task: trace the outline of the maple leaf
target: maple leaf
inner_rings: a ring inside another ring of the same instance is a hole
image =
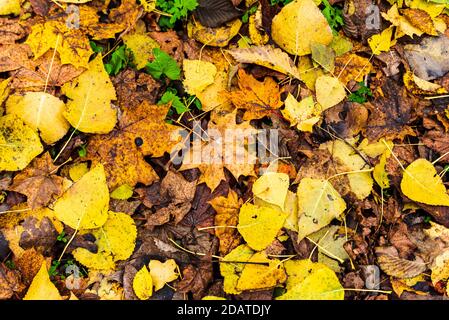
[[[111,189],[124,184],[132,186],[139,182],[145,184],[149,184],[158,179],[157,175],[149,164],[144,160],[144,156],[150,155],[154,157],[159,157],[163,156],[165,152],[171,152],[179,142],[180,137],[178,133],[179,127],[166,123],[165,118],[170,106],[163,106],[151,105],[144,101],[136,109],[124,111],[120,119],[118,128],[105,136],[96,136],[91,139],[88,146],[88,159],[96,163],[102,163],[105,168],[108,185]]]
[[[44,155],[38,158],[34,159],[30,166],[26,168],[14,177],[13,182],[9,189],[26,195],[29,207],[33,209],[43,207],[50,203],[53,197],[60,196],[63,191],[64,179],[56,174],[58,167],[54,165],[49,153],[45,153]]]
[[[263,82],[259,82],[252,76],[248,74],[241,68],[238,73],[238,83],[240,90],[234,91],[229,94],[230,99],[235,106],[240,109],[245,109],[244,120],[260,119],[271,114],[274,110],[278,109],[282,106],[282,102],[280,99],[279,87],[272,78],[266,77]]]
[[[225,226],[236,226],[238,222],[238,217],[240,208],[243,202],[238,197],[237,193],[230,189],[227,197],[221,196],[222,197],[217,197],[209,201],[216,212],[215,219],[215,227],[216,225],[215,234],[217,238],[219,238],[220,243],[219,249],[221,254],[225,254],[237,247],[240,243],[240,238],[236,229],[234,228],[228,228]]]

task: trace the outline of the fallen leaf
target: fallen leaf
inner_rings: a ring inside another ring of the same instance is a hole
[[[255,290],[260,290],[272,288],[286,281],[286,274],[284,270],[283,263],[277,259],[268,259],[268,258],[265,252],[257,252],[250,257],[244,265],[237,283],[236,288],[238,291]],[[262,263],[266,263],[266,265],[260,264]]]
[[[397,250],[393,247],[377,247],[376,250],[377,260],[381,269],[387,274],[399,278],[411,278],[416,276],[420,274],[426,270],[427,266],[421,258],[416,257],[414,261],[403,259],[398,257]]]
[[[279,109],[282,105],[280,98],[279,87],[272,78],[266,77],[263,82],[259,82],[253,77],[242,69],[238,71],[239,82],[238,82],[240,90],[231,92],[230,94],[230,98],[233,104],[238,108],[245,109],[244,120],[258,119],[271,114],[274,110]]]
[[[40,252],[49,253],[57,240],[58,234],[52,222],[49,217],[42,218],[40,222],[34,217],[27,217],[22,224],[24,230],[23,231],[20,237],[19,245],[24,249],[33,248]]]
[[[83,248],[77,248],[72,253],[76,260],[88,268],[102,270],[114,270],[116,261],[129,259],[134,250],[137,234],[137,230],[133,220],[130,216],[124,213],[110,211],[108,215],[107,220],[100,228],[92,230],[91,232],[97,239],[96,243],[98,247],[97,253],[93,253]]]
[[[146,266],[144,265],[136,274],[133,280],[133,288],[134,292],[139,299],[142,300],[147,300],[152,296],[153,292],[153,284],[152,277],[149,272]]]
[[[31,31],[25,43],[29,45],[36,59],[43,55],[50,49],[55,49],[59,53],[62,64],[71,64],[76,67],[83,67],[88,68],[88,61],[93,52],[90,46],[87,36],[77,29],[70,28],[63,22],[53,20],[42,23],[37,23],[31,27]]]
[[[435,28],[434,23],[431,16],[425,11],[418,9],[404,9],[400,11],[406,19],[415,27],[427,34],[435,36],[438,35],[437,31]]]
[[[101,227],[106,221],[108,217],[109,191],[106,184],[106,179],[104,169],[102,165],[97,165],[76,182],[58,199],[54,205],[54,211],[57,218],[67,225],[76,230],[93,229]]]
[[[187,92],[192,95],[197,95],[205,90],[209,85],[213,84],[217,71],[217,69],[214,64],[205,61],[184,59],[183,62],[183,68],[185,80],[184,79],[183,84]]]
[[[328,72],[332,72],[334,71],[335,63],[335,53],[333,49],[329,46],[319,43],[311,42],[310,46],[312,59],[321,66],[324,70]]]
[[[150,260],[148,267],[149,267],[150,273],[154,287],[154,291],[158,291],[164,287],[166,283],[176,280],[179,276],[178,271],[179,268],[176,263],[174,259],[169,259],[163,263],[157,260]]]
[[[286,288],[287,292],[276,299],[281,300],[344,300],[344,288],[343,288],[334,272],[326,266],[320,263],[315,263],[308,259],[304,260],[289,260],[284,263],[287,276]]]
[[[396,39],[392,39],[393,33],[393,26],[390,26],[390,27],[383,30],[380,34],[376,34],[372,36],[368,39],[368,43],[370,47],[373,54],[378,55],[382,53],[380,52],[388,52],[392,46],[396,44]]]
[[[352,80],[358,82],[363,81],[366,76],[372,72],[373,67],[369,60],[358,55],[350,53],[345,54],[340,56],[335,59],[335,69],[334,74],[338,75],[338,79],[344,84],[348,84]]]
[[[206,0],[198,1],[198,5],[194,12],[195,15],[202,24],[208,27],[218,27],[223,24],[240,16],[240,11],[235,8],[233,4],[230,0],[224,0],[216,1]]]
[[[261,207],[248,203],[243,205],[240,209],[238,228],[238,230],[250,247],[259,251],[264,249],[273,241],[284,224],[287,214],[269,207]]]
[[[320,43],[326,45],[332,41],[333,35],[327,21],[315,3],[311,0],[296,0],[284,6],[280,12],[273,19],[271,29],[273,41],[290,54],[303,56],[311,53],[311,42]]]
[[[24,28],[20,25],[18,20],[14,19],[0,18],[0,43],[5,44],[13,44],[17,41],[23,38],[26,34],[26,32]],[[1,16],[2,7],[0,7],[0,14]]]
[[[54,165],[49,153],[45,153],[44,155],[33,160],[30,166],[26,168],[14,177],[13,182],[9,189],[26,195],[28,206],[32,209],[40,208],[48,205],[53,198],[59,196],[63,193],[64,179],[56,174],[58,167]]]
[[[445,206],[449,206],[449,196],[443,183],[432,163],[431,163],[425,159],[418,159],[413,162],[404,170],[401,185],[402,192],[409,198],[414,201],[436,206],[440,205]]]
[[[238,49],[234,49],[229,51],[232,56],[239,62],[244,63],[251,63],[263,66],[288,75],[292,76],[297,79],[300,79],[299,71],[289,56],[284,52],[278,48],[268,45],[264,46],[252,46],[248,48]]]
[[[395,3],[387,12],[388,13],[381,13],[383,18],[388,21],[392,23],[395,26],[403,33],[413,38],[413,35],[417,34],[415,35],[421,36],[424,32],[417,28],[412,24],[410,22],[406,17],[400,15],[399,10],[398,12],[398,7]]]
[[[63,113],[65,109],[65,105],[63,101],[47,93],[41,92],[28,92],[23,95],[11,95],[6,102],[6,112],[9,114],[14,114],[21,118],[25,123],[39,133],[43,141],[48,144],[53,144],[65,136],[71,126],[64,117]]]
[[[153,56],[152,51],[153,53],[153,48],[160,48],[159,44],[152,38],[144,32],[141,33],[136,31],[137,32],[130,33],[123,36],[123,40],[126,46],[130,49],[133,54],[134,61],[138,70],[144,68],[149,61],[149,58]]]
[[[197,21],[190,20],[187,25],[188,36],[206,45],[210,46],[223,47],[227,46],[233,37],[237,35],[242,25],[241,19],[236,19],[225,24],[225,26],[214,28],[206,27],[202,25]]]
[[[18,15],[20,12],[21,11],[20,0],[5,0],[0,6],[0,15],[10,15],[8,14]]]
[[[99,55],[89,63],[88,69],[72,82],[66,84],[62,87],[62,91],[69,99],[66,105],[67,109],[63,114],[73,127],[79,131],[91,133],[99,133],[103,134],[108,133],[114,128],[117,120],[117,111],[111,105],[111,100],[116,100],[115,90],[104,68],[101,55]]]
[[[292,126],[297,125],[298,130],[306,132],[312,132],[315,124],[321,120],[320,116],[321,112],[311,96],[306,97],[299,102],[289,93],[285,101],[284,100],[285,108],[281,112],[285,118],[289,121]]]
[[[340,102],[345,99],[346,95],[345,89],[343,85],[337,78],[325,75],[317,77],[315,85],[316,91],[316,97],[317,101],[322,107],[323,111],[334,106]]]
[[[37,134],[33,129],[28,126],[19,118],[16,115],[11,114],[0,117],[0,170],[15,171],[22,170],[38,155],[43,151],[43,147]]]
[[[267,172],[257,179],[254,183],[252,189],[254,195],[262,200],[267,202],[271,204],[277,205],[281,210],[284,210],[284,205],[288,190],[289,186],[289,178],[287,174],[283,173]]]
[[[346,208],[346,204],[339,194],[327,180],[305,178],[301,180],[297,190],[298,202],[298,242],[310,234],[317,231],[323,227],[328,225],[334,218],[340,219],[342,214]]]
[[[240,245],[227,254],[220,262],[220,272],[224,279],[223,287],[224,291],[229,294],[238,294],[242,292],[237,289],[237,284],[241,273],[245,267],[245,263],[252,257],[254,253],[251,248],[246,245]]]
[[[58,290],[55,286],[50,280],[47,269],[45,260],[39,271],[34,278],[23,300],[63,300]]]
[[[16,270],[12,270],[7,267],[4,263],[0,263],[0,299],[3,300],[9,299],[15,295],[13,294],[18,294],[25,289],[25,285],[21,282],[20,273]]]

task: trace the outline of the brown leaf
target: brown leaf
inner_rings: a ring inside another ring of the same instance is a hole
[[[50,219],[48,217],[44,217],[40,222],[34,217],[31,216],[26,218],[22,225],[24,229],[22,233],[20,239],[19,244],[23,249],[34,248],[40,252],[47,253],[51,250],[57,239],[58,233]]]
[[[127,69],[122,72],[112,79],[116,91],[118,103],[122,108],[127,108],[132,109],[137,108],[144,100],[152,104],[156,103],[159,90],[161,85],[149,75],[144,73],[137,73],[132,69]]]
[[[374,100],[372,104],[368,103],[364,105],[369,106],[371,113],[368,119],[368,123],[365,130],[366,137],[371,141],[376,141],[381,138],[390,139],[399,138],[397,139],[402,139],[407,135],[415,135],[414,131],[407,125],[411,118],[411,109],[413,104],[412,100],[408,98],[405,89],[400,87],[393,80],[388,79],[382,88],[384,96]]]
[[[0,45],[0,72],[10,71],[19,69],[24,66],[32,68],[33,64],[29,59],[32,55],[30,48],[24,44],[13,44],[7,45]]]
[[[222,196],[213,199],[209,202],[217,213],[215,216],[215,226],[219,226],[215,230],[215,234],[220,243],[219,249],[221,254],[225,255],[240,244],[241,238],[236,228],[228,228],[225,226],[236,226],[238,222],[239,211],[243,201],[239,199],[237,193],[230,189],[227,197]]]
[[[183,43],[174,30],[170,30],[166,32],[149,32],[149,36],[158,42],[161,47],[161,49],[173,57],[177,62],[181,62],[183,58]]]
[[[48,14],[50,7],[51,3],[49,1],[45,0],[30,0],[30,2],[34,12],[39,15],[41,16],[45,16]]]
[[[422,142],[428,147],[441,155],[446,154],[449,150],[449,133],[446,133],[441,131],[431,130],[433,131],[428,131],[424,134],[422,138]],[[443,158],[446,163],[449,159],[445,157],[446,159]]]
[[[376,250],[377,260],[381,269],[387,274],[399,278],[411,278],[420,274],[425,271],[427,267],[423,260],[419,257],[416,257],[414,261],[399,258],[397,250],[393,247],[377,247]]]
[[[15,267],[19,270],[22,276],[23,280],[26,285],[30,285],[33,279],[38,272],[44,261],[44,257],[33,248],[24,251],[20,256],[14,259],[14,263]]]
[[[426,11],[418,9],[411,9],[410,8],[401,10],[401,12],[413,26],[426,33],[430,35],[438,35],[437,31],[435,28],[432,18]]]
[[[34,159],[30,166],[26,168],[14,177],[13,183],[9,190],[21,193],[27,195],[27,202],[30,208],[34,209],[46,206],[51,201],[53,197],[62,195],[64,179],[56,174],[58,167],[54,165],[49,153],[45,153],[42,157]]]
[[[15,270],[11,270],[7,267],[6,267],[4,263],[0,263],[0,300],[9,299],[15,294],[22,292],[25,288],[24,284],[21,282],[20,273]]]
[[[26,32],[24,28],[18,23],[18,20],[14,19],[0,18],[0,43],[5,44],[13,44],[18,40],[22,39],[26,34]]]
[[[191,292],[193,294],[193,298],[197,300],[201,298],[206,290],[208,285],[211,283],[213,277],[212,268],[212,263],[204,262],[198,266],[194,266],[190,264],[182,271],[183,277],[181,281],[176,285],[177,289],[182,293],[187,293]]]

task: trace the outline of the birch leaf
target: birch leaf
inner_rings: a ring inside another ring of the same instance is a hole
[[[104,68],[101,55],[98,55],[94,60],[89,63],[89,69],[83,73],[71,83],[66,83],[62,88],[62,92],[70,99],[67,103],[67,109],[64,115],[71,125],[77,130],[88,133],[97,133],[104,134],[110,132],[115,126],[117,119],[117,111],[111,107],[111,101],[116,99],[115,89]]]
[[[443,183],[432,163],[425,159],[417,159],[408,166],[403,173],[403,177],[401,183],[401,190],[407,197],[414,201],[436,206],[449,206],[449,196]]]
[[[9,171],[15,171],[24,169],[33,159],[43,151],[43,147],[37,134],[33,129],[28,126],[19,118],[13,114],[0,117],[0,171],[4,170]]]
[[[47,269],[45,260],[41,267],[36,275],[33,280],[23,300],[63,300],[58,290],[55,286],[50,280]]]
[[[26,92],[23,96],[17,95],[10,96],[6,103],[6,112],[14,114],[21,118],[25,123],[39,133],[43,141],[48,144],[53,144],[59,140],[68,132],[70,125],[64,117],[63,113],[65,109],[65,105],[63,101],[47,93],[41,92]]]
[[[335,218],[339,218],[346,208],[346,204],[339,194],[327,180],[305,178],[301,180],[297,190],[298,202],[298,214],[299,218],[298,223],[298,242],[310,234],[326,226]]]

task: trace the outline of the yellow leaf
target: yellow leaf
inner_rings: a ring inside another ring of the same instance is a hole
[[[21,10],[20,4],[20,0],[2,0],[1,4],[0,5],[0,15],[7,15],[11,14],[15,15],[19,15]]]
[[[385,169],[387,159],[390,157],[391,153],[388,149],[380,156],[379,163],[375,165],[373,172],[373,177],[376,182],[381,188],[385,189],[390,187],[390,183],[388,178],[388,174]]]
[[[59,140],[68,132],[70,125],[64,117],[63,113],[65,109],[65,105],[63,101],[47,93],[41,92],[26,92],[23,96],[17,95],[10,96],[6,103],[6,112],[14,114],[21,118],[25,123],[36,131],[38,131],[43,141],[48,144],[53,144]]]
[[[73,182],[74,181],[75,182],[82,178],[89,170],[88,167],[87,162],[83,162],[74,165],[70,167],[69,171],[69,175]]]
[[[264,46],[252,46],[248,48],[244,48],[234,49],[229,51],[232,56],[239,62],[244,63],[251,63],[263,66],[270,69],[286,74],[288,74],[300,80],[300,76],[297,68],[290,57],[284,52],[281,49],[268,45]]]
[[[317,77],[315,85],[317,102],[322,106],[323,111],[329,108],[334,106],[343,100],[346,96],[345,89],[343,85],[337,78],[325,75]]]
[[[247,203],[240,208],[238,230],[250,247],[256,250],[263,250],[273,241],[283,225],[288,214],[282,212],[282,211],[267,207],[261,207]]]
[[[286,197],[289,186],[289,177],[286,173],[267,172],[257,179],[254,183],[252,189],[254,196],[255,196],[267,202],[279,206],[283,211]]]
[[[324,45],[320,43],[311,42],[310,46],[312,55],[313,62],[314,61],[318,64],[325,70],[328,72],[332,72],[334,71],[335,63],[334,64],[335,58],[335,53],[333,49],[329,46]]]
[[[315,87],[316,79],[324,74],[323,70],[319,67],[314,67],[312,60],[309,56],[304,56],[299,60],[298,69],[302,80],[310,90],[315,90]]]
[[[115,189],[110,195],[111,198],[121,200],[126,200],[130,198],[133,194],[133,188],[127,184],[123,184]]]
[[[140,33],[136,32],[124,35],[123,40],[126,46],[130,49],[133,54],[133,58],[135,63],[138,70],[144,68],[149,61],[149,58],[153,56],[152,52],[154,48],[158,48],[160,47],[158,43],[148,35],[144,32]]]
[[[327,21],[315,3],[311,0],[296,0],[283,7],[281,11],[273,18],[271,28],[273,41],[290,54],[302,56],[311,53],[311,42],[320,43],[326,45],[332,41],[333,37],[331,29]]]
[[[335,66],[334,74],[338,75],[338,79],[344,84],[348,83],[352,80],[357,82],[361,82],[371,71],[374,68],[368,59],[352,53],[347,53],[335,59]]]
[[[369,169],[369,166],[360,155],[356,153],[354,149],[346,143],[340,140],[335,140],[322,145],[324,147],[326,147],[335,159],[342,163],[346,171],[355,171]],[[358,199],[362,200],[366,198],[371,192],[373,184],[373,180],[371,177],[370,172],[358,172],[356,173],[351,173],[347,175],[351,190],[356,196]]]
[[[449,196],[443,183],[432,163],[431,163],[425,159],[418,159],[413,162],[405,169],[401,183],[401,189],[405,196],[414,201],[437,206],[439,205],[444,206],[449,206]]]
[[[432,1],[424,0],[406,0],[406,5],[411,8],[414,9],[418,9],[422,10],[426,12],[433,18],[434,18],[441,14],[444,9],[445,9],[446,5],[442,3],[430,2]]]
[[[2,105],[4,101],[8,98],[10,90],[9,85],[11,78],[10,78],[0,81],[0,106]],[[3,109],[4,108],[0,107],[0,116],[4,115],[3,114]]]
[[[206,112],[210,111],[219,107],[220,108],[226,109],[230,106],[230,102],[226,94],[220,94],[225,91],[227,87],[228,83],[228,73],[223,71],[218,71],[215,76],[213,83],[206,88],[201,92],[197,93],[197,97],[200,101],[202,105],[202,111]]]
[[[285,101],[285,108],[281,111],[284,117],[289,121],[292,126],[295,125],[297,126],[298,130],[306,132],[313,132],[313,127],[320,119],[320,112],[317,107],[314,101],[312,96],[307,97],[303,99],[299,102],[289,93]]]
[[[143,7],[145,12],[152,12],[156,7],[156,0],[140,0],[140,2]]]
[[[358,146],[358,150],[362,152],[364,154],[372,158],[375,158],[387,151],[388,149],[384,142],[382,140],[375,142],[369,143],[369,140],[365,138],[362,141]],[[386,141],[387,144],[390,149],[392,149],[394,145],[392,141]]]
[[[72,228],[77,230],[88,229],[92,229],[100,227],[106,222],[108,216],[109,196],[109,192],[106,183],[105,173],[103,167],[100,163],[92,169],[70,187],[56,202],[54,206],[55,215],[61,221]]]
[[[226,300],[225,298],[216,296],[206,296],[201,299],[202,300]]]
[[[318,251],[323,254],[342,263],[345,260],[349,259],[349,256],[343,246],[347,241],[345,234],[339,234],[339,226],[329,226],[323,228],[307,237],[312,240],[319,245],[318,247]]]
[[[106,223],[101,227],[90,232],[95,236],[98,249],[97,253],[93,253],[83,248],[78,248],[73,251],[73,255],[77,261],[89,268],[101,270],[113,270],[115,267],[115,262],[128,259],[134,251],[137,234],[137,230],[133,220],[127,213],[115,212],[110,211]]]
[[[449,250],[444,250],[443,252],[436,257],[430,267],[431,271],[432,271],[431,276],[432,283],[435,284],[442,280],[447,280],[449,277]]]
[[[391,46],[395,45],[396,41],[397,40],[392,40],[393,32],[393,26],[390,27],[384,30],[379,34],[376,34],[372,36],[368,39],[368,43],[373,53],[377,55],[381,53],[382,52],[387,52],[390,50]]]
[[[310,234],[326,226],[335,218],[339,219],[346,208],[346,204],[339,194],[327,180],[305,178],[301,180],[297,190],[298,202],[298,242]]]
[[[335,273],[329,268],[323,264],[319,263],[315,263],[308,259],[304,260],[289,260],[284,263],[286,272],[288,276],[286,284],[287,293],[277,298],[280,300],[344,300],[344,289],[340,283]]]
[[[23,123],[23,121],[15,115],[11,114],[0,117],[0,171],[15,171],[24,169],[33,159],[43,151],[43,147],[37,134],[32,128]]]
[[[420,78],[415,75],[410,70],[404,73],[403,80],[404,84],[408,91],[416,95],[429,95],[442,94],[447,93],[446,89],[442,87],[438,84],[430,82]]]
[[[252,257],[254,253],[251,248],[246,245],[241,245],[234,249],[221,260],[220,264],[220,272],[224,279],[223,285],[223,289],[225,293],[232,294],[238,294],[242,292],[237,289],[237,284],[241,273],[246,264],[243,264]]]
[[[91,1],[93,0],[58,0],[58,2],[69,3],[79,4],[86,3]]]
[[[204,91],[207,87],[213,83],[217,72],[215,65],[209,62],[198,60],[193,60],[183,59],[183,68],[185,80],[184,79],[183,84],[187,92],[192,95],[196,95]]]
[[[157,260],[150,260],[148,268],[149,266],[150,273],[154,287],[154,291],[157,291],[163,288],[166,283],[173,281],[177,279],[179,274],[178,271],[178,267],[174,259],[168,259],[163,263]]]
[[[23,300],[63,300],[58,290],[55,286],[50,280],[46,266],[46,262],[44,261],[39,271],[34,278]]]
[[[51,20],[44,23],[39,23],[32,26],[31,31],[25,43],[29,45],[36,59],[42,56],[50,49],[54,49],[60,54],[61,64],[70,64],[76,67],[82,67],[87,68],[90,57],[93,53],[86,35],[79,29],[69,28],[64,22],[53,20]]]
[[[394,26],[398,27],[400,31],[409,36],[413,38],[414,33],[420,37],[423,33],[421,30],[412,25],[408,19],[403,16],[400,15],[398,9],[397,5],[395,4],[386,12],[388,13],[382,13],[382,17],[386,20],[392,23]]]
[[[146,266],[143,266],[136,274],[133,280],[133,288],[134,292],[139,299],[142,300],[147,300],[152,296],[153,290],[153,283],[152,278]]]
[[[297,197],[295,193],[290,191],[288,191],[286,199],[284,206],[285,207],[284,212],[288,213],[288,215],[286,219],[283,227],[293,231],[297,231],[298,227],[298,214]]]
[[[225,26],[215,28],[205,27],[195,20],[188,22],[187,27],[188,36],[206,45],[210,46],[223,47],[227,46],[232,38],[237,35],[242,25],[241,19],[236,19],[229,22],[224,25]]]
[[[116,99],[115,90],[107,73],[104,68],[101,55],[98,55],[94,60],[89,63],[89,69],[83,73],[71,83],[66,83],[62,88],[62,92],[70,99],[67,103],[67,109],[64,115],[73,127],[78,130],[83,132],[104,134],[110,132],[115,126],[117,119],[117,111],[111,107],[111,101]]]
[[[257,25],[257,20],[256,16],[259,12],[254,15],[249,16],[248,27],[248,32],[252,43],[258,46],[264,45],[269,41],[269,37],[265,32],[260,30]]]
[[[247,262],[253,262],[245,264],[237,283],[237,291],[256,290],[260,290],[272,288],[279,284],[286,282],[286,276],[282,262],[277,259],[268,259],[268,258],[265,252],[257,252],[248,259]],[[267,263],[265,265],[260,263]]]

